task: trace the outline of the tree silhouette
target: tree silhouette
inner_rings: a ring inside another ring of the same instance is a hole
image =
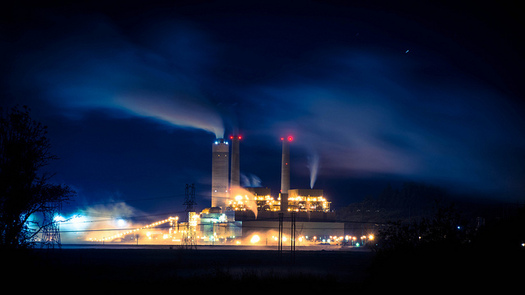
[[[0,248],[15,248],[26,247],[48,224],[37,224],[31,231],[28,225],[29,218],[39,213],[43,213],[70,199],[75,193],[67,186],[50,183],[51,173],[40,173],[41,168],[47,165],[51,161],[58,158],[51,154],[49,140],[46,136],[47,132],[47,127],[31,118],[29,108],[25,106],[23,108],[15,107],[6,112],[0,109],[0,240]]]

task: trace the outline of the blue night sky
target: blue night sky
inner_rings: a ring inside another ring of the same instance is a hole
[[[323,188],[335,209],[363,199],[368,194],[377,194],[388,182],[394,186],[405,181],[417,181],[441,186],[453,192],[514,202],[523,199],[525,191],[525,142],[523,69],[525,48],[519,44],[524,28],[516,8],[504,1],[487,5],[440,1],[391,3],[357,1],[355,5],[332,1],[292,1],[285,4],[242,4],[249,1],[189,1],[185,2],[149,1],[147,7],[128,0],[121,5],[108,1],[98,4],[91,1],[45,6],[23,5],[23,1],[2,11],[0,46],[2,76],[1,91],[2,106],[29,105],[35,118],[48,126],[53,152],[61,159],[46,168],[57,173],[53,180],[70,185],[79,193],[71,208],[113,201],[125,201],[129,206],[148,213],[182,211],[185,183],[196,183],[198,209],[210,206],[211,174],[211,145],[216,137],[241,133],[241,171],[245,185],[269,186],[276,198],[280,187],[280,136],[293,135],[295,139],[291,146],[291,188]],[[311,180],[310,167],[317,166],[315,181]]]

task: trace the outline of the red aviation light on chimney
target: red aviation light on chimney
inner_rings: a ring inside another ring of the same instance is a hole
[[[242,136],[239,135],[238,138],[240,141],[242,138]]]
[[[240,140],[242,139],[242,136],[238,135],[240,136],[237,136],[237,139]],[[232,140],[236,137],[232,135],[230,137],[231,141]]]
[[[288,138],[287,138],[290,143],[293,139],[293,137],[292,136],[288,136]]]

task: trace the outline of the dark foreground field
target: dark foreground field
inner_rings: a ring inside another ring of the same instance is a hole
[[[106,247],[99,248],[68,248],[49,250],[26,250],[3,254],[1,259],[3,272],[1,279],[4,286],[17,286],[22,290],[49,290],[55,288],[72,291],[94,291],[105,294],[149,291],[170,292],[212,292],[226,290],[242,292],[269,291],[274,292],[293,291],[324,292],[335,291],[356,292],[360,291],[391,292],[404,290],[408,293],[433,291],[446,292],[477,292],[496,288],[501,291],[507,291],[523,285],[525,254],[523,250],[513,251],[492,250],[472,251],[445,251],[441,249],[412,253],[402,253],[378,259],[377,253],[355,249],[307,250],[296,251],[294,262],[289,251],[285,251],[281,257],[276,250],[233,249],[225,248],[201,247],[196,250],[165,247]]]
[[[269,250],[220,250],[208,249],[186,250],[174,248],[150,249],[138,248],[84,249],[39,250],[24,254],[12,271],[13,279],[23,277],[36,286],[54,284],[73,286],[77,291],[97,289],[101,291],[120,291],[159,290],[165,288],[172,290],[191,289],[195,291],[215,291],[230,287],[243,292],[292,290],[301,291],[356,290],[362,289],[373,254],[367,251],[296,251],[294,263],[290,252],[284,252],[281,257],[277,251]]]

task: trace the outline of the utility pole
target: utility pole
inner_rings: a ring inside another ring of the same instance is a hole
[[[295,240],[296,222],[296,212],[292,211],[291,214],[291,234],[290,238],[291,242],[291,257],[292,263],[295,263]]]
[[[283,246],[283,222],[284,214],[283,212],[279,212],[278,214],[279,218],[279,223],[278,228],[279,226],[278,232],[279,230],[278,237],[278,252],[281,260],[282,256]]]

